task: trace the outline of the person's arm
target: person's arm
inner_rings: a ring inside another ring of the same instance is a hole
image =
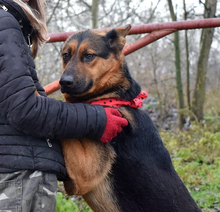
[[[113,138],[117,133],[121,131],[121,126],[127,125],[126,121],[109,111],[107,114],[102,106],[94,106],[83,104],[75,104],[67,103],[50,98],[35,95],[36,88],[30,73],[34,67],[30,67],[28,60],[29,55],[25,46],[26,44],[23,38],[23,35],[16,20],[10,15],[10,14],[2,20],[0,19],[1,24],[0,25],[0,115],[6,117],[10,125],[20,131],[33,136],[40,137],[61,139],[72,138],[77,138],[85,136],[95,139],[99,139],[105,135],[110,134],[105,130],[114,130],[110,133]],[[107,120],[115,124],[114,129],[106,129],[106,123]],[[112,138],[108,137],[106,141]]]

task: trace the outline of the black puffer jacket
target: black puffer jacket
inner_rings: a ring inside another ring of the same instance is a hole
[[[61,180],[66,176],[66,172],[59,142],[53,139],[77,138],[84,136],[96,139],[99,139],[103,133],[106,121],[106,114],[103,107],[99,106],[93,106],[82,104],[72,104],[59,101],[47,97],[43,89],[38,80],[33,59],[32,60],[31,52],[27,44],[27,37],[31,32],[30,24],[26,16],[22,10],[16,3],[11,0],[0,0],[0,173],[7,172],[30,169],[56,173]],[[41,97],[35,95],[35,89],[41,94]],[[8,10],[1,9],[3,4]],[[19,24],[22,24],[22,28]]]

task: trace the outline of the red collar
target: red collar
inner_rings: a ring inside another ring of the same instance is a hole
[[[144,91],[141,91],[141,92],[137,97],[130,101],[118,98],[112,98],[99,100],[91,102],[92,105],[101,105],[105,106],[120,107],[126,105],[134,108],[138,108],[142,107],[143,103],[143,99],[144,99],[148,96],[148,92]]]

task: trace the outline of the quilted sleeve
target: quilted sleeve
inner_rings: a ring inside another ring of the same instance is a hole
[[[18,23],[9,13],[8,15],[0,16],[0,99],[0,115],[5,116],[11,126],[25,133],[36,137],[61,139],[72,138],[77,138],[85,136],[95,139],[99,139],[103,134],[106,123],[106,114],[103,107],[99,106],[94,106],[83,104],[75,104],[67,103],[46,97],[40,97],[35,95],[36,88],[30,73],[28,61],[28,49]]]

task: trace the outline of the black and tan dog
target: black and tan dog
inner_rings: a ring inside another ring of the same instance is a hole
[[[199,212],[199,209],[187,190],[174,169],[168,152],[164,146],[157,130],[146,112],[129,106],[122,106],[117,108],[125,118],[129,121],[129,125],[115,138],[109,144],[103,144],[100,142],[87,139],[61,141],[67,168],[71,181],[65,183],[65,188],[68,194],[82,195],[85,200],[95,212]],[[60,82],[62,91],[67,102],[79,102],[90,103],[94,101],[102,99],[115,98],[125,99],[131,101],[140,94],[140,87],[135,80],[131,77],[122,52],[125,42],[125,37],[128,33],[131,26],[103,31],[91,30],[80,32],[68,38],[62,49],[63,73]]]

